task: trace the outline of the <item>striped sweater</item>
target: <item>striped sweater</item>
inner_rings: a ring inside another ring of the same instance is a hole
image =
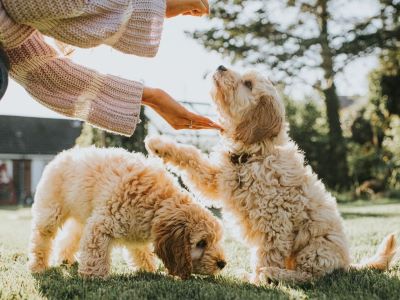
[[[64,43],[83,48],[87,48],[105,44],[125,53],[148,57],[155,56],[158,50],[166,7],[165,0],[0,0],[0,42],[9,57],[11,65],[10,74],[21,85],[38,101],[53,110],[66,116],[83,120],[95,126],[120,134],[130,136],[134,131],[138,121],[143,89],[142,83],[102,74],[74,63],[67,58],[62,56],[44,41],[43,35],[48,35]]]

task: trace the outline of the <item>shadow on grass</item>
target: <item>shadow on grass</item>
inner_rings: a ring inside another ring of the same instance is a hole
[[[400,214],[396,213],[372,213],[364,212],[366,213],[358,212],[341,212],[341,216],[345,219],[367,218],[385,218],[396,217],[400,217]]]
[[[400,197],[388,198],[379,198],[375,200],[368,199],[346,200],[341,200],[341,199],[337,197],[337,202],[343,207],[355,207],[374,206],[378,206],[393,205],[400,204]]]
[[[85,280],[79,277],[77,273],[77,265],[71,268],[61,267],[53,268],[41,275],[34,275],[41,295],[49,299],[192,299],[278,299],[299,298],[338,299],[399,299],[400,287],[400,281],[398,277],[382,272],[371,270],[353,270],[349,272],[337,271],[321,279],[311,283],[299,285],[292,284],[288,285],[281,284],[259,287],[226,277],[198,277],[185,281],[177,280],[159,273],[140,273],[112,275],[106,280],[97,279]]]
[[[396,276],[388,274],[389,273],[373,270],[352,270],[348,272],[340,271],[336,271],[315,282],[299,286],[309,298],[340,299],[399,299],[400,291],[400,279]]]
[[[281,284],[259,287],[226,277],[194,277],[186,281],[177,280],[159,273],[143,273],[121,274],[111,275],[107,280],[97,279],[87,280],[80,278],[77,272],[77,265],[70,268],[64,266],[53,268],[43,274],[35,276],[41,295],[49,299],[192,299],[278,299],[299,298],[338,299],[399,299],[400,289],[400,281],[398,277],[387,273],[373,270],[353,270],[349,272],[337,271],[314,282],[300,285],[291,284],[287,285]]]
[[[168,276],[158,273],[146,273],[118,274],[109,276],[106,280],[98,279],[81,279],[77,273],[77,265],[70,268],[62,266],[53,268],[42,274],[38,275],[34,275],[36,281],[41,295],[49,299],[165,299],[267,299],[288,299],[289,297],[285,291],[280,290],[276,287],[257,287],[253,285],[227,278],[219,277],[194,277],[186,281],[178,280]]]
[[[3,205],[1,206],[0,207],[0,212],[1,210],[8,211],[17,211],[23,208],[27,208],[23,206],[13,205]]]

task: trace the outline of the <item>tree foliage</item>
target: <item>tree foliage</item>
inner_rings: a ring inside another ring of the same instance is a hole
[[[207,47],[230,57],[234,60],[243,60],[248,63],[255,64],[264,64],[272,70],[275,77],[288,83],[297,79],[298,71],[303,68],[324,71],[330,66],[324,65],[323,55],[326,47],[329,55],[333,58],[333,72],[337,72],[343,69],[354,58],[373,53],[378,49],[395,49],[399,47],[398,38],[400,34],[399,18],[400,0],[352,0],[348,1],[338,0],[271,0],[267,1],[257,0],[223,0],[214,3],[211,14],[212,26],[206,30],[194,32],[194,37]],[[353,9],[367,4],[372,5],[373,15],[359,16],[355,13],[349,15],[345,10],[349,7]],[[316,83],[316,87],[323,88],[324,83]]]
[[[381,181],[381,185],[388,189],[400,189],[400,122],[399,113],[396,108],[400,101],[398,95],[399,85],[392,84],[400,79],[400,51],[385,51],[382,55],[380,61],[380,66],[370,74],[370,92],[369,101],[365,108],[359,111],[358,115],[352,125],[352,134],[350,140],[350,158],[349,156],[351,178],[357,185],[369,180]]]
[[[335,84],[335,77],[353,59],[376,52],[381,49],[393,50],[399,47],[398,37],[400,33],[399,18],[400,0],[348,0],[271,0],[267,1],[257,0],[223,0],[215,3],[211,15],[210,27],[206,30],[198,31],[193,34],[206,48],[215,50],[233,60],[240,60],[246,63],[266,66],[271,72],[273,79],[291,84],[299,81],[312,86],[321,92],[325,100],[327,121],[329,130],[329,154],[331,158],[330,169],[337,175],[339,186],[345,186],[348,181],[348,173],[345,143],[339,117],[339,101]],[[372,14],[361,16],[357,13],[357,5],[373,5]],[[315,81],[302,78],[303,72],[313,70],[317,75]],[[353,9],[353,13],[348,13]]]
[[[326,153],[329,149],[329,141],[327,136],[328,128],[325,115],[322,108],[313,101],[297,102],[285,97],[287,120],[290,126],[290,136],[298,145],[300,150],[304,152],[307,162],[324,182],[330,187],[334,188],[336,185],[336,177],[332,171],[326,166],[329,166],[328,162],[330,158],[326,155],[322,155],[322,153]]]
[[[81,135],[77,138],[76,144],[82,147],[87,147],[93,145],[100,147],[120,147],[132,152],[136,152],[147,153],[144,144],[144,140],[147,135],[147,131],[148,119],[144,112],[143,106],[140,113],[141,122],[138,124],[134,133],[131,137],[127,137],[109,133],[100,129],[92,127],[88,124],[84,124]]]

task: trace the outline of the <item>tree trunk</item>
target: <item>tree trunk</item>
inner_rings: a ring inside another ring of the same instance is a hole
[[[337,95],[336,88],[333,83],[331,86],[323,91],[325,98],[326,107],[329,130],[329,141],[330,151],[329,155],[331,159],[329,161],[331,162],[326,166],[330,171],[327,173],[331,175],[327,179],[327,183],[332,187],[345,188],[349,186],[348,174],[347,155],[346,145],[344,140],[339,117],[339,99]]]
[[[334,81],[335,73],[333,67],[332,51],[329,44],[328,33],[328,21],[329,17],[327,9],[327,1],[320,1],[321,9],[322,13],[320,17],[321,33],[322,61],[322,67],[324,71],[325,85],[323,92],[325,99],[326,109],[329,129],[330,163],[326,167],[330,170],[329,174],[332,174],[326,179],[329,186],[337,188],[345,188],[349,186],[347,156],[346,146],[341,126],[339,112],[340,107],[339,103],[339,99]]]

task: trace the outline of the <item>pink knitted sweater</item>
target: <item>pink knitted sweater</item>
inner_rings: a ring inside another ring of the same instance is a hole
[[[123,79],[109,75],[102,75],[97,72],[75,64],[67,58],[58,55],[56,51],[44,41],[42,34],[51,36],[64,43],[84,48],[105,44],[126,53],[150,57],[155,56],[158,50],[166,7],[165,0],[0,0],[0,42],[10,59],[11,67],[10,74],[20,84],[38,101],[53,110],[67,116],[83,120],[91,124],[109,131],[129,136],[134,132],[139,116],[143,87],[142,83]]]

